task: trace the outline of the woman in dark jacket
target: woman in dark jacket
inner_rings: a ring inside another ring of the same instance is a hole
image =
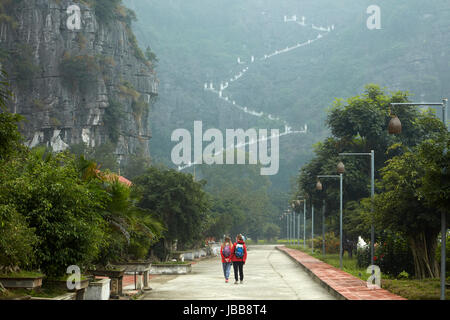
[[[237,242],[233,245],[232,251],[232,255],[231,259],[233,263],[234,274],[235,278],[235,284],[238,284],[238,280],[240,280],[240,283],[243,283],[244,276],[243,271],[243,267],[246,261],[247,255],[247,249],[245,243],[241,234],[239,234],[236,239]]]

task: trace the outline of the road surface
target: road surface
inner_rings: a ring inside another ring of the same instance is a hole
[[[192,273],[184,275],[162,275],[157,277],[149,283],[153,290],[144,294],[142,299],[147,300],[332,300],[336,299],[328,291],[317,283],[298,265],[283,253],[275,249],[275,246],[265,245],[249,246],[247,261],[244,267],[244,283],[234,284],[234,275],[232,267],[229,282],[225,284],[220,257],[216,257],[203,260],[192,265]]]

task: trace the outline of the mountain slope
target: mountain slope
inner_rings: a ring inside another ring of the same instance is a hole
[[[284,129],[283,121],[288,122],[294,130],[301,130],[307,123],[309,134],[293,134],[280,139],[280,174],[271,178],[274,188],[288,190],[290,179],[310,156],[312,144],[329,134],[324,124],[326,112],[335,98],[346,98],[359,94],[366,83],[377,83],[392,90],[410,90],[414,100],[440,100],[450,92],[449,70],[450,4],[444,0],[434,0],[426,3],[416,0],[402,2],[381,0],[376,3],[381,9],[381,30],[369,30],[365,24],[370,15],[366,11],[373,1],[290,0],[278,1],[261,0],[241,1],[205,1],[199,0],[185,1],[127,0],[127,4],[138,13],[139,22],[135,26],[135,32],[143,45],[150,46],[159,58],[158,72],[161,79],[161,95],[153,110],[152,123],[154,138],[151,142],[154,159],[171,165],[170,152],[173,144],[170,140],[171,132],[179,127],[192,130],[193,120],[202,120],[205,127],[213,127],[221,129],[259,127]],[[223,81],[229,80],[246,67],[250,67],[241,78],[223,91],[230,99],[226,103],[218,94],[204,89],[205,83],[213,83],[216,90]],[[250,63],[252,55],[256,58],[317,38],[319,34],[323,36],[320,40],[254,64]],[[279,117],[282,122],[270,121],[263,117],[253,116],[232,106],[232,100],[249,109]],[[285,22],[284,17],[297,16],[298,23],[304,15],[308,28],[293,22]],[[310,27],[317,26],[336,26],[331,32],[320,31]],[[237,64],[238,57],[247,64]]]

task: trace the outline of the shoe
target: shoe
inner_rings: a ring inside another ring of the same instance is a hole
[[[230,281],[227,279],[225,279],[225,282],[228,283]]]
[[[238,284],[238,283],[237,279],[234,284]]]
[[[243,282],[243,280],[240,280],[241,285]]]

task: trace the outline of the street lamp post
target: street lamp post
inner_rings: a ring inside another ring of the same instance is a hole
[[[441,292],[440,299],[445,301],[445,292],[446,259],[446,238],[447,234],[446,221],[446,216],[443,211],[441,214],[441,238],[442,236],[441,245],[441,265],[440,280]],[[418,103],[391,103],[390,106],[442,106],[442,119],[445,127],[448,131],[447,120],[447,107],[448,99],[443,99],[442,102],[436,103],[428,103],[424,102]],[[397,134],[401,133],[401,124],[400,120],[396,117],[391,120],[389,124],[389,134]],[[394,122],[394,119],[398,119]]]
[[[311,245],[312,253],[314,253],[314,204],[315,203],[311,202],[312,209],[312,213],[311,226],[312,224],[311,233],[311,237],[312,235],[311,241]]]
[[[291,219],[290,210],[287,210],[288,218],[288,243],[290,246],[291,240],[291,232],[290,228],[291,224],[290,221]]]
[[[325,199],[323,199],[322,214],[322,253],[324,257],[325,255]]]
[[[340,267],[342,270],[343,264],[343,212],[343,174],[345,171],[344,167],[342,163],[340,163],[338,167],[338,171],[339,175],[318,175],[317,178],[339,178],[340,180]]]
[[[295,245],[296,230],[295,226],[296,222],[295,224],[296,218],[295,214],[295,210],[293,207],[292,214],[293,218],[292,219],[292,245]]]
[[[298,210],[297,225],[296,229],[297,235],[297,244],[299,247],[300,243],[300,209],[299,210],[301,202],[305,200],[299,198],[299,200],[294,200],[293,203],[293,207],[296,207]]]
[[[322,253],[324,257],[325,255],[325,199],[323,199],[322,208]],[[316,185],[316,190],[321,191],[323,190],[322,185],[320,181],[318,181]]]
[[[287,211],[285,211],[287,225],[286,232],[287,240],[289,244],[289,214],[288,216]]]
[[[292,225],[293,235],[293,245],[295,245],[296,232],[295,221],[296,220],[295,217],[296,213],[295,206],[295,201],[292,201],[291,205],[293,213],[293,221]]]
[[[297,227],[297,246],[301,245],[300,244],[300,211],[298,212]],[[300,201],[296,200],[298,201],[298,206],[300,203]]]
[[[306,247],[306,198],[304,201],[304,205],[303,216],[304,220],[303,227],[304,227],[303,234],[304,241],[303,244],[305,249]]]
[[[373,212],[374,189],[374,150],[370,150],[372,151],[369,153],[339,153],[339,156],[370,156],[371,158],[371,196],[372,202],[371,211],[372,215],[371,216],[372,220],[371,227],[371,265],[374,265],[374,244],[375,238],[374,233]]]

